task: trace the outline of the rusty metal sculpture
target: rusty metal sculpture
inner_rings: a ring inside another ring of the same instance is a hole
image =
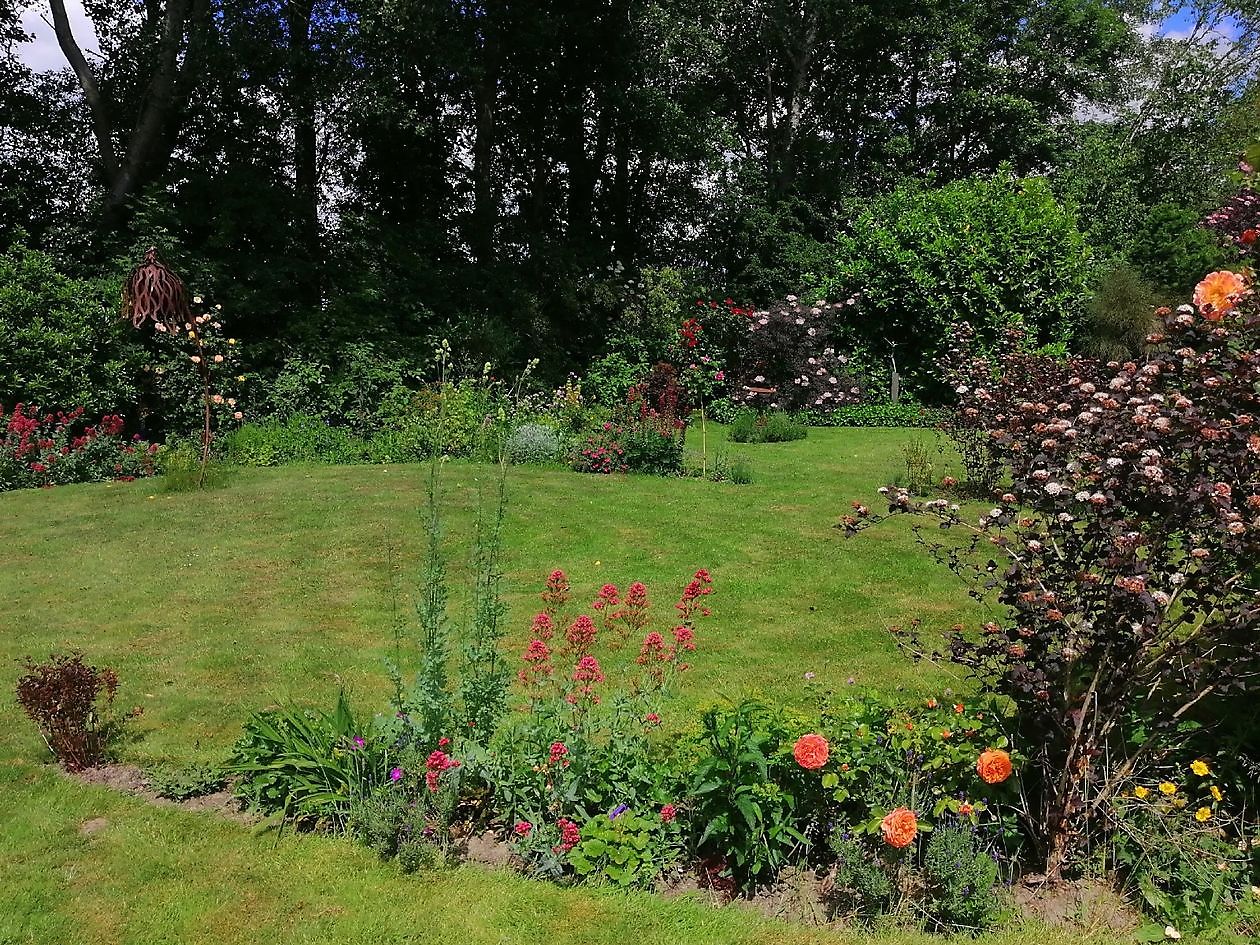
[[[205,345],[201,326],[206,317],[192,315],[186,286],[173,271],[158,259],[156,247],[150,247],[145,253],[142,263],[133,270],[124,287],[122,298],[122,315],[138,330],[149,324],[173,338],[183,338],[185,331],[193,349],[189,359],[196,369],[200,386],[203,421],[198,489],[204,485],[209,462],[213,432],[212,426],[210,358],[206,356]]]
[[[163,323],[171,330],[177,330],[191,319],[188,295],[185,285],[174,272],[157,258],[156,247],[150,247],[145,253],[142,263],[133,270],[124,287],[122,297],[122,315],[137,329],[143,328],[146,323]]]

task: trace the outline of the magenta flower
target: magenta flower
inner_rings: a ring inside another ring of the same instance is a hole
[[[389,776],[392,781],[396,782],[402,779],[404,773],[402,767],[395,767],[390,771]]]

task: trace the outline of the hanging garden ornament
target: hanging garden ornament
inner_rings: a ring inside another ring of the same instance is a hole
[[[169,329],[177,330],[183,324],[191,320],[187,291],[182,281],[157,256],[156,248],[150,247],[146,252],[142,263],[135,268],[124,286],[122,300],[122,314],[138,330],[148,322],[165,324]]]

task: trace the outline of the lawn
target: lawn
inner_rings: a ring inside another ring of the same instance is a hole
[[[19,656],[75,646],[121,673],[123,701],[146,710],[125,756],[132,761],[221,759],[250,710],[279,700],[330,702],[342,685],[364,709],[380,705],[386,690],[381,661],[391,647],[393,566],[405,594],[416,578],[426,468],[413,466],[241,470],[225,488],[202,494],[166,494],[152,481],[0,495],[0,621],[4,625],[0,682],[11,692]],[[711,569],[718,589],[686,692],[674,706],[676,724],[707,703],[749,695],[802,705],[826,687],[920,694],[959,684],[942,669],[917,666],[896,651],[886,626],[913,616],[946,625],[973,607],[958,583],[921,553],[901,521],[852,539],[830,526],[855,497],[873,502],[875,487],[898,473],[901,444],[924,433],[882,430],[813,430],[806,441],[746,448],[756,480],[743,486],[666,479],[581,476],[561,470],[511,469],[506,530],[513,650],[522,646],[538,588],[549,569],[563,567],[583,597],[605,582],[646,581],[659,605],[667,606],[697,566]],[[34,731],[7,697],[0,705],[0,942],[415,942],[436,934],[455,942],[781,942],[838,940],[823,933],[775,925],[741,909],[555,887],[473,868],[435,876],[405,877],[346,840],[264,835],[212,817],[153,807],[128,797],[71,782],[48,767]],[[452,462],[444,471],[444,503],[455,574],[466,573],[468,540],[479,490],[495,490],[495,468]],[[1014,930],[994,941],[1056,941],[1044,930]],[[105,829],[84,836],[80,824],[104,816]],[[916,940],[888,932],[881,943]]]

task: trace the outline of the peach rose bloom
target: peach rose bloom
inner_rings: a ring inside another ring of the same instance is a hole
[[[822,767],[826,762],[829,756],[829,745],[826,739],[820,734],[810,733],[800,737],[795,744],[793,751],[794,758],[801,767],[811,771]]]
[[[904,807],[893,810],[884,817],[881,823],[881,832],[884,840],[888,845],[898,849],[908,846],[914,839],[917,834],[917,818],[914,812]]]
[[[999,749],[988,749],[980,755],[977,764],[977,772],[984,781],[989,784],[1000,784],[1009,778],[1013,770],[1010,756],[1006,751]]]
[[[1223,313],[1233,308],[1236,300],[1246,292],[1248,287],[1245,279],[1239,274],[1226,270],[1210,273],[1194,288],[1193,303],[1208,320],[1217,321],[1222,317]]]

